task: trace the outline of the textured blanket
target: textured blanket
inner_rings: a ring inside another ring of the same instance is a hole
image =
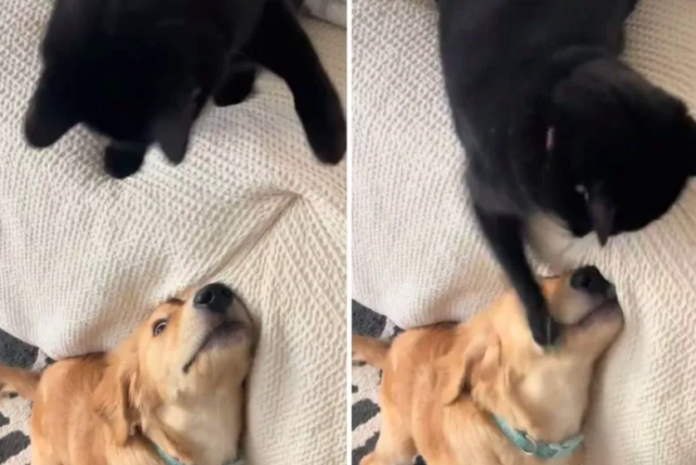
[[[163,299],[189,286],[218,279],[230,284],[245,300],[261,328],[261,339],[251,378],[246,451],[249,465],[302,464],[333,465],[345,460],[345,242],[346,188],[345,165],[333,168],[319,165],[308,147],[286,86],[274,76],[263,75],[255,97],[239,106],[208,111],[197,125],[191,151],[182,166],[169,167],[161,153],[150,154],[141,173],[122,182],[107,178],[101,166],[103,141],[79,129],[48,151],[31,151],[22,140],[21,121],[39,68],[37,47],[51,2],[20,0],[4,0],[0,15],[0,271],[0,328],[40,348],[54,358],[113,348]],[[346,31],[320,21],[307,21],[306,25],[341,94],[345,95],[346,65]]]
[[[353,226],[353,298],[406,328],[446,320],[464,320],[493,300],[506,286],[501,270],[492,259],[475,225],[462,182],[466,158],[454,134],[443,88],[438,57],[435,4],[430,0],[354,0],[353,27]],[[623,335],[608,355],[598,378],[592,412],[587,422],[589,456],[588,465],[693,465],[696,461],[696,303],[696,190],[693,182],[678,204],[664,218],[640,232],[613,238],[605,249],[599,249],[594,238],[554,244],[561,268],[587,262],[595,263],[616,284],[627,322]],[[658,84],[683,98],[696,111],[696,3],[692,0],[643,0],[629,22],[627,60]]]

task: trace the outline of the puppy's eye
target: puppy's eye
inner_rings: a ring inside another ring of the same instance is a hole
[[[153,326],[153,336],[157,336],[163,332],[166,329],[168,322],[167,320],[158,320]]]

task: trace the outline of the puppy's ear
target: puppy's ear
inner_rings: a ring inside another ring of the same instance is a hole
[[[78,115],[55,81],[50,74],[45,73],[41,76],[36,90],[30,101],[30,105],[24,119],[24,133],[28,144],[35,148],[45,148],[54,144],[79,122]]]
[[[463,395],[469,393],[479,385],[491,381],[500,366],[500,341],[497,335],[491,332],[478,332],[474,334],[467,334],[459,336],[461,338],[447,355],[438,360],[438,388],[443,406],[454,403]]]
[[[97,413],[109,426],[116,442],[119,446],[123,446],[134,433],[134,429],[138,421],[135,394],[138,388],[138,382],[137,371],[134,365],[119,363],[115,359],[107,369],[102,379],[93,394],[93,405]]]
[[[157,142],[167,158],[172,164],[177,165],[182,162],[188,149],[190,134],[193,124],[193,114],[194,110],[192,104],[188,104],[182,109],[165,114],[154,126],[154,138]]]

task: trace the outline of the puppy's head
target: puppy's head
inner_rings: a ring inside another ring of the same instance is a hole
[[[576,235],[584,235],[594,230],[603,246],[609,236],[623,232],[638,230],[665,213],[677,199],[689,178],[696,173],[696,122],[689,116],[683,103],[649,82],[629,67],[614,59],[598,59],[580,66],[554,88],[550,121],[547,127],[546,150],[555,189],[555,209]]]
[[[114,146],[123,150],[141,150],[154,143],[158,143],[170,161],[177,163],[183,159],[193,123],[210,94],[222,66],[223,45],[211,27],[207,29],[181,19],[170,19],[170,12],[147,1],[130,11],[120,4],[106,0],[57,0],[41,46],[43,68],[25,119],[25,136],[30,145],[41,148],[54,144],[74,126],[81,123],[111,139]]]
[[[543,285],[553,315],[563,326],[561,338],[555,350],[545,351],[533,341],[522,305],[514,292],[507,294],[490,309],[474,318],[459,338],[455,349],[443,359],[445,375],[442,380],[443,402],[450,403],[464,395],[470,395],[485,410],[503,417],[516,428],[527,432],[532,437],[553,441],[562,441],[579,432],[588,402],[589,388],[595,363],[618,335],[623,325],[622,314],[612,285],[593,267],[586,267],[560,278],[546,280]]]
[[[224,284],[216,283],[201,288],[186,301],[172,299],[157,308],[148,320],[140,326],[125,343],[109,356],[109,366],[94,396],[95,408],[111,427],[118,442],[124,443],[138,426],[146,430],[156,415],[167,407],[194,408],[197,402],[215,399],[225,402],[241,395],[241,388],[249,370],[254,335],[252,322],[242,302]]]

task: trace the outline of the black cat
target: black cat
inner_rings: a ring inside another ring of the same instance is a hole
[[[637,0],[439,0],[441,49],[446,87],[458,136],[466,149],[468,165],[467,182],[481,229],[524,304],[535,341],[544,345],[553,343],[559,332],[523,252],[524,229],[531,215],[539,213],[555,216],[577,237],[594,231],[603,246],[611,235],[640,229],[664,214],[678,198],[690,176],[696,175],[696,124],[681,101],[656,86],[618,58],[623,46],[624,22],[634,8]]]
[[[252,91],[257,66],[265,67],[284,79],[293,93],[296,109],[314,153],[323,163],[336,164],[342,160],[346,147],[346,124],[340,100],[296,16],[297,1],[275,0],[56,0],[42,45],[43,69],[25,120],[25,135],[29,144],[38,148],[49,147],[80,122],[111,139],[105,154],[105,171],[117,178],[124,178],[138,172],[148,147],[156,142],[172,163],[179,164],[186,155],[191,130],[199,114],[211,97],[218,106],[241,102]]]

